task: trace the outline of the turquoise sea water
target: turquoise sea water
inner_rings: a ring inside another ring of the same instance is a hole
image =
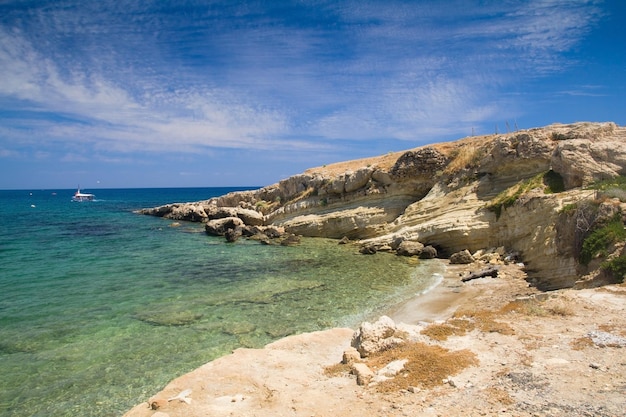
[[[172,221],[134,214],[132,210],[174,202],[202,200],[229,192],[233,188],[83,190],[97,194],[95,202],[71,203],[72,190],[0,191],[0,416],[119,416],[134,405],[149,398],[172,379],[238,347],[259,347],[286,335],[340,326],[353,326],[431,285],[440,267],[437,262],[417,264],[389,254],[359,255],[354,247],[323,239],[306,239],[297,247],[267,246],[243,240],[233,244],[205,235],[201,224],[188,223],[176,227]]]

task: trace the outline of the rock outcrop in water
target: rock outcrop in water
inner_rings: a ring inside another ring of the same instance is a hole
[[[526,264],[529,280],[541,289],[571,288],[586,274],[593,270],[592,281],[623,279],[622,271],[598,270],[601,261],[580,262],[581,243],[599,225],[626,212],[621,188],[589,189],[589,185],[626,175],[626,129],[613,123],[578,123],[568,125],[558,124],[506,134],[466,138],[456,142],[431,145],[403,152],[316,168],[257,190],[233,193],[201,202],[174,204],[140,211],[144,213],[177,220],[200,221],[209,224],[216,219],[237,219],[245,226],[277,226],[292,234],[313,237],[347,238],[368,249],[363,253],[374,253],[379,250],[396,250],[403,241],[423,243],[444,256],[466,250],[472,253],[488,248],[502,248]],[[623,255],[623,245],[613,244],[601,251],[601,260]]]

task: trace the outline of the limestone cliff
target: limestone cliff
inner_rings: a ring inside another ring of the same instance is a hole
[[[288,232],[305,236],[339,238],[346,237],[380,249],[392,248],[400,240],[418,241],[435,247],[444,255],[466,249],[472,252],[486,248],[503,247],[509,252],[516,252],[526,265],[530,281],[542,289],[570,287],[589,269],[578,262],[581,234],[590,230],[581,226],[580,220],[593,221],[570,207],[592,200],[599,204],[607,200],[621,212],[621,202],[586,188],[591,183],[626,175],[626,128],[610,123],[578,123],[569,125],[558,124],[506,134],[466,138],[456,142],[437,144],[379,157],[336,164],[312,169],[258,190],[233,193],[201,202],[170,205],[141,211],[145,213],[183,220],[208,222],[234,216],[249,225],[270,225],[283,227]]]

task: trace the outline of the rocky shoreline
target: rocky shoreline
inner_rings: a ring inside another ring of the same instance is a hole
[[[389,155],[316,168],[262,189],[235,193],[200,202],[171,204],[139,212],[176,220],[204,222],[206,233],[223,236],[230,242],[247,237],[265,244],[297,245],[300,236],[338,238],[343,243],[358,245],[364,257],[384,251],[404,256],[449,259],[446,275],[436,289],[392,308],[381,324],[367,324],[358,330],[336,329],[289,337],[259,349],[240,349],[171,382],[163,391],[127,413],[126,417],[159,416],[248,415],[253,416],[294,415],[299,416],[372,414],[393,416],[416,415],[618,416],[626,409],[626,368],[621,349],[626,346],[626,289],[624,285],[626,193],[621,180],[626,172],[626,129],[611,123],[572,123],[504,134],[470,138]],[[359,343],[365,328],[371,330],[383,353],[364,351]]]
[[[178,220],[204,222],[207,233],[222,235],[233,241],[241,237],[255,237],[262,242],[271,243],[268,234],[285,233],[297,241],[297,236],[348,239],[359,244],[365,254],[379,251],[397,251],[400,245],[417,246],[423,255],[445,257],[467,250],[472,253],[489,248],[503,247],[507,253],[516,253],[527,266],[528,280],[542,290],[588,286],[617,281],[609,272],[598,269],[599,263],[579,263],[582,242],[595,226],[626,210],[622,201],[626,192],[619,187],[597,186],[608,180],[618,178],[626,173],[626,128],[610,123],[577,123],[569,125],[554,125],[499,135],[464,138],[455,142],[431,145],[403,152],[314,168],[261,189],[232,193],[205,201],[170,204],[138,212]],[[620,257],[622,248],[616,248],[608,257]]]
[[[443,281],[434,289],[390,310],[388,319],[372,325],[375,343],[383,345],[399,334],[403,343],[416,344],[423,355],[430,352],[435,356],[427,361],[427,371],[415,372],[410,386],[388,390],[372,379],[377,375],[387,375],[388,379],[408,380],[407,372],[387,370],[371,357],[348,359],[358,330],[339,328],[287,337],[260,349],[239,349],[174,380],[161,391],[126,413],[125,417],[227,416],[332,415],[339,417],[358,415],[402,416],[411,415],[440,416],[620,416],[626,407],[626,364],[623,359],[623,349],[626,345],[626,288],[624,284],[584,290],[563,290],[544,294],[526,284],[524,270],[518,265],[506,265],[498,278],[484,277],[463,283],[459,278],[485,266],[484,264],[449,265]],[[460,351],[473,355],[471,365],[458,369],[440,366],[456,360]],[[439,379],[433,384],[433,375]]]

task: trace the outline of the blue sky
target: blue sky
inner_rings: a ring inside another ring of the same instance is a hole
[[[171,187],[268,185],[313,166],[376,155],[478,134],[542,126],[553,122],[602,121],[626,122],[626,10],[621,0],[495,0],[277,1],[0,0],[0,189],[65,188]]]

